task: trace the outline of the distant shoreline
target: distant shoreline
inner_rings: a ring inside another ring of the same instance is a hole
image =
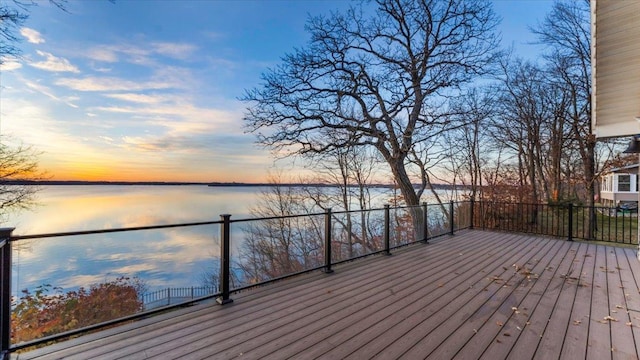
[[[51,186],[80,185],[106,185],[129,186],[141,185],[148,186],[175,186],[196,185],[214,187],[269,187],[278,186],[301,187],[336,187],[336,185],[319,183],[284,183],[280,184],[266,183],[223,182],[172,182],[150,181],[137,182],[115,181],[63,181],[50,180],[38,181],[18,180],[12,181],[8,180],[0,181],[0,185],[16,185],[43,186],[47,185]],[[444,184],[434,184],[434,188],[439,189],[464,189],[464,186],[460,185],[456,186]],[[368,184],[367,187],[372,188],[394,188],[393,184]],[[358,185],[350,185],[350,187],[355,187]]]

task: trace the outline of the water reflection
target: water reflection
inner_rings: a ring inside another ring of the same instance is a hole
[[[17,296],[23,288],[32,291],[35,287],[45,284],[61,287],[66,291],[112,280],[122,276],[137,276],[147,284],[150,291],[162,288],[200,285],[203,274],[216,266],[214,257],[218,255],[219,225],[205,225],[188,227],[25,240],[14,243],[13,294]],[[219,214],[230,213],[236,218],[248,217],[248,209],[255,204],[260,188],[218,188],[202,186],[52,186],[44,189],[39,196],[40,205],[31,211],[14,215],[4,226],[16,227],[15,235],[61,232],[219,220]]]
[[[249,207],[254,205],[262,188],[250,187],[167,186],[109,186],[88,185],[84,186],[47,186],[38,195],[38,206],[28,211],[12,214],[4,225],[17,228],[14,234],[31,234],[122,227],[154,225],[172,223],[218,220],[221,213],[233,214],[234,218],[247,217]]]

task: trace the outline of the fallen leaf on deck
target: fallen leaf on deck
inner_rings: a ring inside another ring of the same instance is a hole
[[[496,321],[496,325],[501,327],[502,326],[505,324],[500,321]]]
[[[504,333],[503,336],[508,337],[512,336],[511,335],[510,333]]]
[[[610,316],[606,316],[605,318],[604,316],[604,320],[615,321],[617,322],[618,320]]]

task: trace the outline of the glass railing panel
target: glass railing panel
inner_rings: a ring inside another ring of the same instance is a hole
[[[319,215],[305,215],[241,221],[231,223],[231,258],[232,276],[236,278],[231,283],[232,289],[259,283],[291,274],[315,268],[324,265],[324,214]]]
[[[12,343],[19,343],[112,320],[159,307],[182,302],[217,292],[216,283],[208,281],[208,276],[219,250],[215,243],[215,238],[219,232],[217,224],[195,226],[42,238],[13,241],[12,292]]]

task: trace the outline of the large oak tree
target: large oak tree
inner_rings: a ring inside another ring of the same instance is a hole
[[[460,89],[491,70],[499,40],[494,32],[498,21],[489,2],[480,0],[377,0],[362,2],[343,13],[335,12],[328,16],[310,17],[307,24],[310,40],[307,45],[284,56],[280,65],[267,71],[260,86],[247,91],[243,99],[250,103],[245,118],[248,129],[257,135],[260,143],[287,154],[311,155],[323,153],[336,148],[360,146],[375,148],[386,163],[407,204],[418,205],[422,192],[430,186],[428,165],[435,138],[448,128],[446,103],[449,96],[457,94]]]

